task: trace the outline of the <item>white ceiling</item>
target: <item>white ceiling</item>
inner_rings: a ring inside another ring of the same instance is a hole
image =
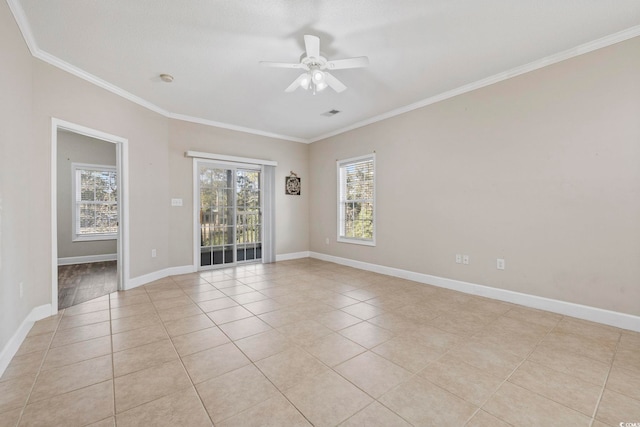
[[[312,141],[458,93],[574,54],[580,45],[581,52],[640,34],[640,0],[219,0],[8,0],[29,45],[38,56],[167,115],[305,142]],[[315,95],[300,89],[291,94],[283,91],[300,74],[299,70],[260,67],[259,61],[297,62],[304,49],[303,36],[309,33],[321,38],[321,49],[329,59],[369,56],[369,68],[333,71],[349,88],[339,95],[330,89]],[[176,78],[171,84],[161,82],[158,75],[167,72]],[[332,117],[320,115],[334,108],[342,112]]]

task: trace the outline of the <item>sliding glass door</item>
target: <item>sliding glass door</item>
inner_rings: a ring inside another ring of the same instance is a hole
[[[262,212],[261,169],[257,167],[217,164],[202,161],[198,163],[199,222],[200,238],[200,269],[206,269],[232,265],[237,263],[260,260],[262,253]]]
[[[237,261],[253,261],[261,258],[261,232],[262,218],[261,211],[260,170],[248,170],[236,169],[236,202],[235,207],[236,229],[236,239],[235,237],[236,248],[235,252]]]

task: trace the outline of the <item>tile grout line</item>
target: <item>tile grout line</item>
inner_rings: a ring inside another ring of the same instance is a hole
[[[165,326],[165,321],[160,317],[158,309],[154,303],[145,286],[145,291],[149,297],[155,312],[158,317],[163,328],[182,368],[188,379],[191,384],[191,387],[197,396],[202,408],[210,422],[212,426],[214,425],[213,421],[196,386],[183,361],[173,342],[172,338]],[[156,398],[149,402],[146,402],[136,406],[137,407],[153,402],[175,393],[174,391],[166,395]],[[170,278],[175,286],[177,286],[190,300],[191,298],[178,284],[170,275]],[[198,309],[202,312],[201,308],[198,305]],[[127,410],[134,409],[131,408]]]
[[[39,366],[36,375],[27,394],[27,398],[22,406],[22,410],[20,412],[16,426],[20,425],[21,422],[30,399],[39,377],[42,372],[42,368],[51,348],[51,343],[53,343],[53,338],[55,337],[61,322],[64,315],[64,308],[62,314],[56,323],[56,326],[51,335],[51,339],[50,339]],[[58,314],[60,313],[58,310]]]
[[[92,323],[85,325],[80,325],[70,328],[63,330],[60,329],[60,325],[63,319],[64,319],[65,309],[64,309],[57,315],[61,316],[57,320],[55,328],[51,332],[51,337],[46,347],[35,376],[31,385],[29,392],[26,397],[25,402],[22,406],[20,414],[17,421],[16,425],[19,424],[24,414],[24,412],[29,403],[29,400],[34,389],[38,379],[42,372],[42,368],[50,351],[52,348],[51,346],[55,338],[60,331],[70,330],[81,327],[90,325],[94,323]],[[60,393],[51,397],[61,396],[76,390],[72,390],[65,393]],[[76,389],[79,390],[86,388],[94,384],[89,385]],[[111,357],[113,354],[113,348],[111,343]],[[78,342],[87,341],[94,338],[90,338],[90,339],[79,341]],[[98,356],[87,360],[93,359],[103,356]],[[76,344],[76,342],[67,344],[68,345]],[[64,365],[59,368],[62,368],[69,365]],[[113,368],[113,357],[112,359],[112,370]],[[114,376],[112,372],[112,381]],[[110,300],[110,296],[108,299]],[[111,331],[111,325],[110,328]]]
[[[529,352],[525,358],[500,385],[501,386],[511,378],[515,372],[523,363],[527,361],[532,353],[537,349],[541,342],[555,330],[562,321],[567,318],[571,319],[572,317],[562,316],[554,326],[554,327],[549,330],[542,339],[540,339],[533,349]],[[590,418],[590,422],[589,426],[591,426],[595,420],[595,413],[590,417],[582,412],[568,406],[549,397],[527,388],[521,387],[535,394],[580,414]],[[597,410],[601,397],[604,392],[604,390],[609,373],[608,373],[607,378],[603,384],[601,393],[595,408]],[[613,361],[613,358],[609,370],[610,372]],[[547,368],[553,371],[557,371],[552,368]],[[565,375],[573,377],[570,373]],[[488,400],[483,403],[483,407]],[[620,336],[617,341],[620,342]],[[592,359],[586,356],[584,356],[587,358]],[[615,356],[615,350],[614,352],[614,358]],[[541,366],[545,367],[547,366],[543,365]],[[617,344],[616,349],[617,351]]]
[[[518,365],[515,367],[507,377],[499,386],[481,405],[479,410],[483,408],[486,404],[495,394],[513,375],[529,358],[538,347],[543,340],[553,331],[562,320],[564,317],[563,315],[553,327],[549,329],[545,335],[537,341],[537,342]],[[545,396],[540,395],[539,393],[533,392],[536,394],[554,402],[560,404],[560,403],[553,400]],[[495,414],[490,414],[503,421],[509,423],[505,420],[503,420]],[[565,405],[561,404],[561,405],[566,407]]]
[[[192,379],[183,363],[182,358],[177,351],[171,337],[168,332],[164,323],[165,323],[159,315],[159,311],[151,299],[148,290],[144,286],[145,295],[150,298],[149,303],[153,306],[154,312],[157,315],[161,325],[167,337],[167,339],[170,343],[192,387],[199,399],[205,412],[211,421],[212,426],[213,423]],[[127,409],[124,413],[133,409],[158,400],[175,393],[175,391],[166,395],[155,398],[148,402],[144,402]],[[172,284],[178,286],[185,295],[190,298],[182,288],[180,288],[176,281],[172,279]],[[128,373],[122,376],[130,375],[148,368],[148,367]],[[134,348],[140,347],[147,344],[142,344],[120,351],[125,351]],[[114,395],[115,393],[115,365],[114,367]],[[120,332],[124,333],[143,328],[136,328],[128,331]],[[171,361],[158,364],[157,366],[160,366]],[[131,318],[135,316],[127,316]],[[118,418],[114,414],[114,418]],[[192,317],[191,315],[186,317]],[[199,315],[197,314],[193,316]]]
[[[594,409],[589,427],[592,427],[596,419],[597,412],[604,394],[609,377],[613,368],[613,366],[620,344],[622,337],[622,333],[621,333],[616,343],[616,347],[605,379],[603,383],[602,388]]]
[[[352,414],[344,420],[340,421],[341,424],[350,419],[370,406],[375,402],[381,405],[404,421],[411,425],[414,425],[391,408],[388,407],[378,399],[418,376],[418,372],[412,372],[398,365],[394,362],[374,352],[373,348],[386,342],[398,336],[395,332],[367,321],[370,319],[362,319],[357,316],[346,312],[341,309],[365,302],[380,296],[376,296],[365,300],[361,300],[353,298],[356,302],[340,308],[331,307],[335,310],[354,317],[361,321],[338,330],[332,330],[332,333],[337,333],[342,337],[364,348],[366,350],[339,363],[338,365],[342,364],[354,359],[359,356],[368,352],[378,356],[408,372],[412,375],[406,380],[387,390],[380,396],[376,398],[364,390],[359,386],[336,370],[303,348],[301,349],[324,365],[330,370],[355,387],[369,397],[374,400],[364,407]],[[339,331],[364,323],[383,329],[393,334],[392,338],[377,344],[370,348],[366,347],[347,337],[339,333]],[[338,295],[351,298],[344,293],[353,292],[370,286],[361,287],[352,290],[341,292],[332,291]],[[453,394],[447,390],[435,385],[446,392]],[[387,313],[384,310],[380,315]],[[380,307],[374,306],[381,309]]]
[[[236,342],[230,341],[235,345],[237,349],[243,353],[243,354],[260,373],[274,388],[283,398],[287,400],[304,419],[308,421],[310,425],[314,425],[301,410],[287,397],[283,391],[279,389],[273,381],[261,370],[259,366],[240,349],[235,343]],[[220,421],[225,421],[249,410],[251,407],[243,410]],[[267,399],[257,404],[258,405],[265,402],[270,399]],[[242,369],[243,367],[235,369],[235,370]],[[293,344],[297,346],[294,342]]]
[[[532,349],[523,359],[512,371],[507,377],[500,385],[498,388],[503,384],[508,381],[515,372],[524,362],[528,360],[529,356],[533,353],[540,343],[541,342],[553,331],[564,317],[564,316],[557,321],[555,326],[548,330],[545,335],[538,340],[538,341]],[[495,322],[511,310],[507,310],[507,312],[503,313],[502,314],[497,316],[492,322],[486,323],[488,324],[483,327],[483,329],[487,327],[491,324]],[[478,408],[474,413],[470,419],[478,412],[479,412],[484,405],[492,396],[495,392],[487,398]],[[432,360],[429,364],[436,362],[436,361],[441,359],[445,354],[449,353],[452,349],[449,349],[444,353],[437,359],[433,361]],[[541,396],[561,405],[566,407],[566,405],[554,401],[554,400],[549,398],[545,396]],[[579,411],[577,411],[571,408],[567,408],[572,410],[575,412],[582,413]],[[415,373],[411,378],[415,377],[419,373]],[[366,351],[372,351],[372,349],[367,348]],[[479,330],[474,336],[481,332],[481,330]],[[334,372],[338,373],[340,376],[340,373],[334,370]],[[363,320],[359,323],[361,323],[367,320]],[[333,370],[333,368],[329,367],[329,369]],[[345,380],[349,381],[350,382],[346,377]],[[389,389],[385,394],[390,391]],[[357,357],[359,355],[357,355],[353,357]],[[393,363],[395,362],[391,361],[389,362]],[[354,386],[356,386],[357,387],[358,386],[354,384]],[[445,391],[449,391],[447,390],[445,389]],[[344,363],[344,360],[343,362],[340,363]],[[378,399],[373,398],[376,400]],[[342,292],[341,295],[343,295]]]
[[[50,351],[67,346],[77,344],[81,342],[93,340],[106,337],[107,335],[95,338],[91,338],[57,347],[51,348],[51,344],[52,344],[59,331],[65,331],[94,324],[96,323],[87,324],[61,330],[59,328],[60,324],[64,318],[64,313],[60,314],[59,312],[60,317],[53,332],[49,345],[46,349],[45,353],[39,367],[35,378],[22,411],[18,420],[18,425],[21,420],[24,410],[29,403],[27,403],[32,393],[38,378],[42,372],[42,368],[47,357]],[[73,390],[71,390],[61,393],[55,394],[45,399],[38,400],[32,403],[43,402],[59,396],[63,396],[73,392],[87,388],[97,384],[100,384],[110,380],[108,378],[107,380],[99,381],[95,383],[86,385]],[[76,363],[80,363],[106,356],[105,354],[100,356],[97,356],[69,364],[50,368],[51,371],[68,367]],[[66,309],[60,310],[64,312]]]
[[[489,400],[508,378],[502,381],[493,393],[488,397],[479,405],[469,401],[458,395],[444,388],[433,382],[427,378],[425,378],[428,382],[441,389],[446,391],[460,399],[473,405],[478,407],[465,422],[465,425],[482,410],[483,405]],[[416,373],[416,377],[421,372],[431,365],[438,362],[442,359],[447,355],[452,353],[458,345],[457,342],[435,359],[431,361],[425,366]],[[489,322],[480,329],[468,337],[473,338],[478,334],[485,328],[489,326],[495,322],[507,313],[511,309],[506,312]],[[460,335],[455,333],[444,330],[435,325],[427,323],[432,327],[446,333],[458,336]],[[430,322],[444,315],[438,315],[429,321]],[[477,369],[481,369],[478,368],[463,361],[464,363]],[[520,365],[520,364],[513,370],[515,371]],[[463,338],[465,336],[461,336]]]
[[[111,294],[109,294],[109,300],[108,304],[109,310],[109,328],[110,336],[111,356],[112,378],[112,387],[113,409],[113,418],[114,426],[117,427],[118,423],[116,415],[117,411],[116,403],[115,388],[115,362],[113,342],[113,338],[112,315],[111,311],[112,307],[111,302]]]
[[[254,368],[258,370],[267,381],[269,381],[276,391],[292,405],[300,415],[312,425],[311,421],[292,403],[289,399],[272,381],[246,353],[242,349],[238,347],[234,340],[231,339],[219,326],[216,322],[212,320],[214,324],[221,332],[223,334],[229,339],[229,342],[233,344],[235,348],[243,354]],[[222,422],[236,416],[249,410],[250,408],[246,408],[239,412],[221,420]],[[217,377],[224,375],[230,372],[244,368],[244,367],[237,368],[222,374]],[[198,392],[199,399],[200,398],[202,403],[205,408],[205,412],[206,411],[208,415],[208,412]],[[241,339],[252,337],[251,336],[259,335],[260,333],[254,334],[247,337]],[[263,403],[270,399],[267,399],[257,404]],[[273,330],[277,330],[276,329],[267,323]],[[252,316],[258,319],[260,318],[257,315]],[[215,287],[214,283],[210,283],[211,285]],[[191,381],[193,381],[190,375],[189,376]],[[213,425],[213,419],[211,419],[212,423]],[[240,306],[244,306],[241,303]],[[231,323],[230,321],[226,323]],[[293,344],[297,346],[294,342]],[[249,366],[248,364],[244,366]],[[212,378],[217,378],[216,376]],[[210,419],[212,417],[209,415]],[[289,340],[286,337],[284,338]],[[253,405],[254,407],[257,405]],[[263,331],[266,332],[268,331]],[[202,350],[205,351],[207,350]],[[204,380],[207,381],[209,380]]]
[[[343,376],[340,372],[336,371],[335,369],[316,357],[295,341],[292,340],[285,336],[288,342],[312,357],[321,363],[328,369],[327,373],[330,372],[337,374],[347,382],[374,400],[351,415],[341,422],[345,422],[366,409],[374,402],[376,402],[386,407],[378,400],[388,393],[396,389],[407,382],[417,378],[423,378],[420,374],[426,367],[441,360],[446,354],[454,354],[455,349],[459,348],[459,342],[442,353],[435,359],[427,363],[427,365],[414,373],[414,372],[406,370],[412,374],[409,378],[390,389],[385,391],[378,399],[374,397]],[[559,330],[560,324],[564,319],[573,319],[566,316],[561,316],[557,322],[540,338],[526,355],[511,371],[508,375],[492,393],[480,404],[467,421],[468,422],[476,416],[493,396],[495,396],[497,390],[512,378],[517,370],[521,368],[523,364],[529,360],[533,352],[535,352],[541,346],[543,341],[553,333]],[[17,423],[20,423],[24,415],[25,411],[39,378],[43,372],[42,370],[49,353],[52,349],[52,344],[60,331],[61,323],[67,315],[63,312],[55,323],[55,327],[43,356],[28,394],[25,402],[20,412]],[[603,384],[597,401],[595,405],[594,410],[591,416],[589,425],[592,426],[596,420],[595,418],[602,401],[603,396],[606,389],[606,385],[613,369],[613,365],[616,359],[616,355],[620,347],[623,334],[619,334],[617,340],[615,348],[613,352],[613,356],[609,365],[609,369],[607,370],[607,374]],[[109,317],[110,324],[109,328],[112,363],[112,374],[111,378],[112,382],[112,389],[114,410],[113,415],[114,423],[117,423],[115,414],[116,410],[115,405],[115,374],[114,351],[114,337],[112,321],[114,320],[111,311],[114,308],[112,304],[113,302],[110,296],[108,297]],[[309,421],[305,415],[291,402],[283,392],[278,389],[275,385],[260,369],[254,361],[247,357],[247,356],[238,346],[235,341],[230,338],[230,336],[225,333],[216,322],[212,322],[213,326],[220,330],[224,336],[228,338],[230,343],[233,343],[235,348],[243,354],[248,360],[250,364],[254,366],[272,385],[304,418]],[[165,321],[159,318],[160,323],[174,350],[183,369],[190,381],[193,390],[195,390],[203,408],[207,414],[212,423],[212,419],[208,412],[193,380],[189,374],[178,351],[173,342],[173,338],[168,333],[168,331],[165,325]],[[196,293],[190,294],[186,292],[186,287],[180,286],[180,283],[187,283],[187,281],[181,282],[177,281],[171,277],[171,283],[181,290],[183,294],[199,308],[200,312],[205,314],[210,320],[212,320],[204,311],[192,297],[193,296],[197,295]],[[491,325],[500,319],[506,316],[511,310],[511,309],[499,315],[480,329],[468,337],[477,337]],[[370,352],[379,356],[385,360],[396,366],[399,366],[404,369],[403,367],[390,360],[383,356],[373,352],[374,345],[372,348],[364,347],[364,352],[353,356],[350,358],[340,362],[337,366],[355,358],[367,352]],[[537,392],[531,392],[559,405],[578,413],[583,414],[583,412],[577,410],[569,407],[559,402],[552,398]],[[224,419],[227,420],[240,414],[250,410],[256,406],[270,399],[265,399],[259,403],[248,407]],[[238,282],[253,289],[257,292],[262,293],[259,289],[252,288],[251,284],[246,284],[236,277],[231,277],[231,280],[239,281]],[[456,394],[434,383],[433,384],[437,387],[448,393],[465,401],[468,401],[460,397]],[[348,341],[355,342],[339,333],[339,331],[347,328],[342,328],[338,330],[334,330],[331,328],[327,328],[331,330],[331,333],[335,333],[348,340]],[[153,311],[157,316],[160,310],[155,304],[153,300],[150,299],[149,303],[153,304]],[[267,331],[263,331],[244,337],[237,339],[239,340],[258,335]],[[215,378],[243,368],[237,368],[216,376]],[[203,281],[209,284],[216,289],[215,284],[212,283],[200,276]],[[341,292],[330,290],[337,295],[344,296],[344,292],[352,292],[348,291]],[[144,296],[145,294],[148,298],[152,293],[145,287]],[[316,314],[310,314],[306,317],[315,321]],[[316,302],[316,298],[309,296],[309,303]],[[339,308],[331,306],[336,311],[348,314],[340,309],[343,307]],[[357,324],[365,322],[372,324],[369,320],[357,319],[360,320]],[[366,303],[370,300],[363,301],[357,300],[353,304]],[[392,338],[402,335],[393,331],[390,332],[393,334]],[[389,408],[388,408],[392,413],[403,419],[399,414]],[[574,335],[583,336],[582,335],[572,330],[571,334]],[[234,296],[224,294],[225,297],[233,299]],[[261,319],[255,314],[251,313],[253,318]],[[275,286],[291,286],[285,283]],[[273,327],[267,323],[273,330],[278,331],[278,329]],[[389,311],[389,313],[397,311],[397,308]],[[239,306],[244,308],[244,304],[241,304],[236,301],[239,305]],[[426,382],[433,383],[427,377]],[[587,338],[594,339],[589,335],[585,335]],[[164,396],[151,400],[154,401],[160,399]],[[290,307],[295,307],[300,304],[294,304]],[[309,280],[309,284],[313,284],[313,280]],[[547,368],[553,371],[559,372],[552,368]],[[384,311],[378,315],[381,315],[388,312]],[[431,325],[436,329],[443,330],[435,326]],[[355,289],[364,289],[366,286]],[[78,327],[87,326],[85,325],[79,325]],[[388,330],[390,329],[380,327],[383,329]],[[198,331],[187,332],[186,334]],[[572,377],[574,376],[570,374],[566,374]],[[282,277],[289,278],[286,275]],[[532,391],[527,388],[523,387],[527,390]],[[308,288],[304,287],[303,291]],[[225,323],[230,323],[235,321],[227,322]],[[381,327],[380,326],[373,324],[375,326]],[[173,391],[170,394],[177,392]],[[335,275],[331,277],[337,277]],[[375,307],[373,304],[369,304]],[[185,335],[184,333],[179,335]],[[588,359],[592,359],[589,356]],[[463,363],[467,364],[469,363],[465,362]],[[249,364],[244,366],[250,366]],[[318,340],[322,338],[321,336]],[[381,343],[376,345],[383,344]],[[140,328],[136,328],[135,330]],[[84,388],[89,386],[85,386]],[[139,405],[135,407],[141,406]]]
[[[213,418],[207,409],[202,397],[197,388],[195,384],[191,375],[184,364],[182,357],[177,350],[173,341],[173,340],[166,329],[164,322],[160,319],[165,330],[168,336],[172,346],[177,355],[181,365],[189,380],[193,389],[197,396],[203,409],[211,423],[212,426],[214,426]],[[207,314],[203,311],[201,307],[192,299],[190,295],[185,292],[183,288],[176,284],[198,308],[208,318]],[[202,278],[208,283],[213,286],[208,280]],[[211,322],[215,325],[215,322]]]
[[[405,370],[411,373],[411,376],[404,381],[387,390],[381,395],[377,398],[370,395],[365,391],[363,389],[362,391],[373,398],[374,402],[378,403],[403,420],[412,425],[414,424],[407,420],[391,408],[386,405],[382,402],[380,400],[382,397],[395,390],[404,384],[407,383],[417,377],[422,378],[419,374],[422,371],[428,366],[436,362],[442,358],[450,350],[448,350],[441,354],[435,359],[429,362],[421,369],[416,372],[409,371],[409,370],[397,364],[393,361],[388,359],[384,356],[380,355],[377,353],[373,352],[373,347],[374,348],[402,335],[403,334],[398,334],[385,328],[371,323],[366,320],[364,320],[358,324],[365,322],[372,325],[379,327],[390,332],[394,334],[394,336],[388,340],[378,344],[371,348],[366,348],[365,346],[366,351],[355,356],[340,363],[345,363],[350,360],[351,360],[368,351]],[[466,400],[460,397],[448,390],[424,378],[436,387],[444,391],[445,392],[463,400],[466,402]],[[336,373],[344,378],[348,381],[351,382],[350,380],[344,377],[340,373],[336,371]],[[450,333],[434,326],[431,326],[446,333]],[[348,419],[356,415],[356,414],[351,415]],[[353,385],[360,389],[357,385]],[[366,407],[362,409],[363,411]],[[470,419],[474,416],[472,415]],[[383,312],[382,314],[387,313]],[[348,339],[350,338],[344,337]]]
[[[59,311],[60,318],[57,321],[48,344],[46,348],[45,347],[45,352],[38,368],[34,379],[24,404],[22,407],[17,423],[19,424],[24,414],[25,409],[28,404],[30,397],[34,389],[36,384],[39,377],[42,372],[42,368],[48,354],[51,349],[51,345],[53,341],[59,330],[59,327],[64,317],[65,309],[63,309],[61,314]],[[112,366],[112,380],[116,379],[115,378],[115,372],[113,358],[113,344],[112,337],[113,337],[111,325],[110,323],[110,342],[111,346]],[[111,321],[111,314],[110,310],[111,306],[111,301],[110,294],[107,294],[109,315],[109,321]],[[114,410],[115,408],[115,385],[113,381],[112,386],[114,394]],[[80,327],[89,325],[94,323],[92,323],[85,325],[80,325],[70,328],[66,328],[69,330]],[[78,390],[88,387],[95,384],[92,384],[87,386],[79,388]],[[68,393],[62,393],[58,395],[63,395]],[[96,359],[95,358],[91,358],[86,360]],[[115,418],[115,409],[114,411],[114,420]],[[67,345],[75,344],[76,343],[71,343]],[[70,365],[64,365],[61,367],[68,366]],[[85,314],[92,313],[90,312]],[[81,342],[86,340],[82,340]]]
[[[542,342],[551,332],[555,328],[562,318],[540,339],[539,339],[535,346],[527,354],[513,369],[510,374],[506,377],[490,395],[479,405],[472,415],[468,419],[465,424],[467,423],[481,411],[482,411],[484,406],[495,394],[511,377],[529,357],[535,350],[541,341]],[[495,323],[507,313],[513,309],[513,308],[500,315],[490,322],[485,325],[479,330],[472,334],[469,338],[477,338],[477,335],[481,333],[484,329]],[[454,345],[444,353],[437,359],[429,363],[427,366],[432,364],[443,358],[446,355],[452,352],[458,346]],[[491,413],[486,412],[506,423],[512,425],[508,422]],[[462,362],[477,369],[480,369],[464,361]],[[459,396],[454,393],[451,393],[465,401],[469,401]],[[433,383],[427,379],[428,381],[437,386],[437,384]],[[517,355],[508,351],[511,354]],[[425,367],[421,371],[427,368]],[[473,403],[469,402],[474,405],[477,406]]]
[[[251,358],[238,347],[234,340],[225,333],[219,326],[215,321],[214,323],[216,326],[230,341],[236,347],[251,363],[263,376],[264,378],[272,384],[276,391],[278,391],[301,415],[306,420],[311,424],[313,424],[301,410],[287,397],[285,393],[276,386],[273,382],[260,368]],[[284,338],[289,342],[296,348],[304,352],[310,356],[324,365],[328,370],[332,371],[367,395],[373,398],[373,401],[377,401],[375,397],[371,396],[359,387],[346,378],[343,377],[340,373],[336,371],[331,367],[327,365],[321,360],[317,358],[311,354],[304,348],[297,343],[293,341],[283,335]],[[238,415],[252,408],[247,408],[243,410],[222,420],[223,421]],[[342,423],[350,418],[356,414],[353,414],[346,419],[341,421]],[[279,332],[276,328],[267,323],[272,329]],[[242,338],[248,338],[252,336],[258,335],[261,333],[256,333],[258,334],[253,334],[247,337]],[[364,409],[370,405],[367,405],[359,411],[355,412],[357,413]],[[230,371],[228,372],[232,372],[239,369],[242,369],[242,367]],[[257,315],[252,316],[261,320]],[[244,304],[237,303],[241,306]],[[363,319],[360,323],[365,322]],[[323,375],[321,374],[317,374],[316,376]],[[262,403],[266,401],[266,400],[259,402]],[[215,287],[214,283],[211,285]],[[332,330],[333,333],[337,332]],[[365,352],[370,350],[366,349]],[[231,323],[230,321],[226,323]],[[288,324],[295,323],[292,322]],[[280,326],[285,326],[284,324]],[[362,352],[358,354],[363,354]],[[220,375],[225,375],[225,373]],[[246,285],[250,287],[250,285]]]
[[[406,371],[411,373],[411,376],[405,381],[387,390],[380,396],[376,398],[364,390],[359,386],[336,370],[332,367],[328,365],[323,361],[315,356],[299,345],[293,341],[293,344],[312,357],[317,360],[330,370],[358,389],[369,397],[374,400],[368,404],[364,407],[352,414],[348,417],[339,423],[343,423],[364,410],[368,407],[373,403],[376,402],[388,409],[391,412],[407,422],[412,425],[414,425],[392,409],[387,407],[383,403],[379,401],[379,397],[380,398],[391,391],[394,390],[401,385],[411,380],[418,375],[418,373],[414,373],[398,365],[394,362],[385,358],[372,351],[375,346],[380,345],[392,339],[387,340],[382,343],[377,344],[371,348],[366,347],[360,344],[341,334],[338,334],[342,337],[364,348],[366,350],[351,357],[341,362],[337,366],[347,362],[354,359],[359,356],[368,352],[378,356],[386,360],[396,366],[400,367]],[[355,317],[361,321],[357,323],[346,327],[339,330],[343,330],[356,325],[364,323],[370,324],[376,326],[356,316]],[[334,309],[334,310],[343,312],[343,313],[351,315],[351,314],[344,312],[340,309]],[[332,333],[339,333],[337,329],[337,331],[332,330]],[[395,335],[397,336],[394,331],[389,331]],[[356,304],[360,303],[365,301],[358,301]],[[342,293],[337,293],[340,295],[345,295]],[[294,407],[296,406],[291,402]],[[285,394],[281,392],[283,395]],[[388,330],[384,328],[383,329]]]
[[[382,395],[377,398],[374,398],[374,401],[377,402],[396,415],[410,424],[414,425],[399,414],[391,408],[386,405],[380,401],[381,398],[391,392],[397,389],[404,384],[407,383],[417,377],[424,379],[433,385],[441,390],[458,398],[466,402],[471,403],[452,392],[444,388],[439,385],[432,382],[430,380],[419,375],[422,370],[426,369],[430,365],[437,362],[439,360],[446,354],[447,354],[449,350],[447,350],[436,358],[428,363],[422,368],[416,372],[412,372],[407,369],[403,368],[404,369],[412,374],[408,379],[385,391]],[[385,356],[378,355],[393,364],[399,366],[392,361],[384,357]],[[477,411],[475,411],[465,423],[465,424],[474,416]],[[371,351],[371,349],[367,349],[367,351]],[[477,406],[472,403],[470,404]],[[377,355],[374,351],[373,353]]]
[[[70,345],[78,344],[78,343],[106,337],[106,336],[88,339],[52,348],[51,345],[59,331],[63,331],[70,330],[84,326],[90,325],[96,323],[91,323],[86,325],[82,325],[60,330],[59,327],[66,313],[66,309],[62,309],[62,313],[58,312],[60,316],[57,323],[50,342],[43,357],[31,390],[28,396],[27,402],[32,393],[38,378],[42,372],[42,368],[50,350],[54,350],[60,348]],[[100,384],[110,380],[105,380],[83,386],[76,389],[53,395],[45,399],[40,400],[36,402],[42,402],[59,396],[63,396],[73,392],[87,388],[97,384]],[[104,355],[92,357],[78,362],[51,368],[49,369],[52,370],[68,367],[76,363],[80,363],[106,356]],[[20,417],[17,426],[21,420],[23,413],[21,413]],[[27,403],[25,405],[26,410]],[[101,420],[91,422],[96,422]]]
[[[46,348],[35,377],[28,393],[25,401],[22,407],[16,426],[18,426],[22,420],[22,418],[28,405],[38,379],[40,375],[45,361],[51,347],[52,343],[64,314],[64,308],[63,313],[58,320],[55,327],[48,344]]]

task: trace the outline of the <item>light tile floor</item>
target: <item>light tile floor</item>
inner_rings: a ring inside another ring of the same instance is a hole
[[[223,270],[171,277],[130,291],[114,293],[67,309],[36,323],[0,380],[0,426],[194,426],[215,424],[221,426],[466,426],[618,426],[622,423],[640,423],[640,334],[311,259],[304,259],[268,265],[254,264]]]

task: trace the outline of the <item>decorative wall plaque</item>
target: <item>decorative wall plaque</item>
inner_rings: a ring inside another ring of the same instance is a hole
[[[285,194],[290,195],[301,195],[301,178],[298,177],[297,174],[291,171],[289,176],[285,177]]]

